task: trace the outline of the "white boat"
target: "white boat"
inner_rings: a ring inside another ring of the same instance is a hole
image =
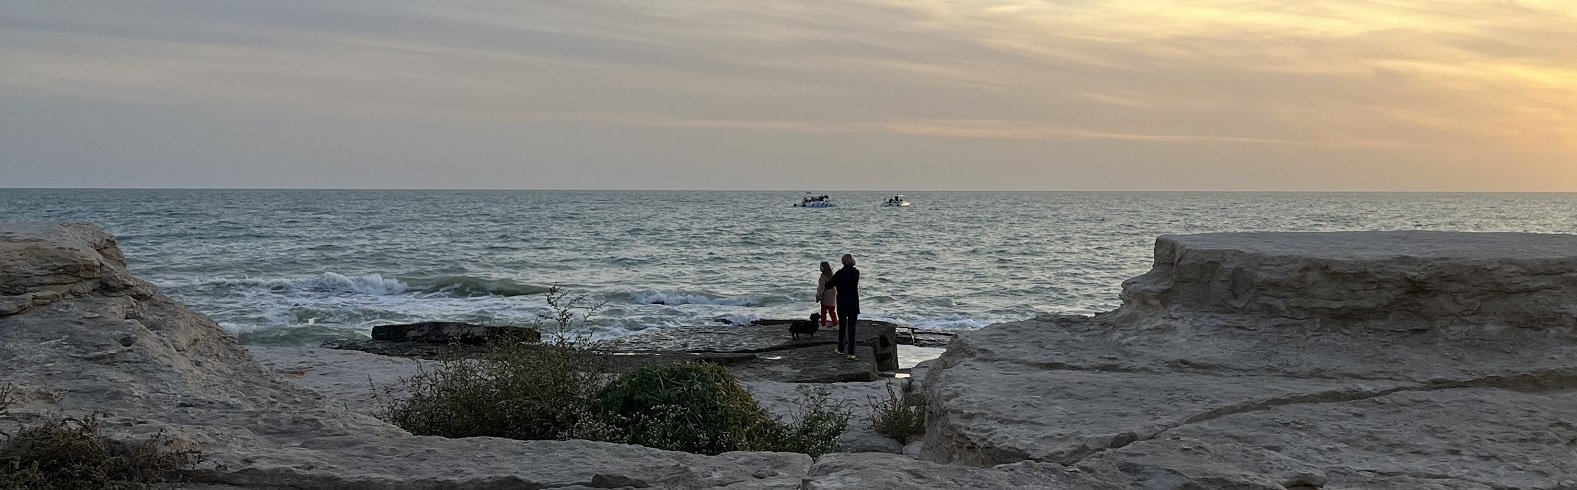
[[[903,195],[894,195],[883,202],[882,207],[907,207],[911,206],[911,203],[905,199]]]
[[[828,195],[816,195],[806,194],[799,203],[795,203],[792,207],[815,208],[826,208],[837,207]]]

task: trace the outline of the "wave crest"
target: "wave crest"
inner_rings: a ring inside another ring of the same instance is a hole
[[[408,287],[397,279],[385,278],[380,274],[369,274],[357,276],[348,276],[332,272],[325,272],[319,277],[303,281],[307,289],[332,292],[351,292],[370,295],[386,295],[403,293]]]
[[[459,275],[447,275],[428,278],[408,278],[404,281],[411,286],[424,292],[441,293],[458,296],[483,296],[494,295],[507,297],[540,294],[546,293],[551,288],[521,283],[507,279],[493,279]]]
[[[277,293],[299,292],[353,294],[384,296],[408,293],[424,293],[460,297],[497,296],[508,297],[546,293],[550,288],[522,283],[507,279],[496,279],[458,275],[398,278],[386,277],[381,274],[348,275],[334,272],[325,272],[317,276],[298,279],[218,278],[198,280],[182,284],[166,285],[175,288],[195,287],[200,288],[261,288]]]

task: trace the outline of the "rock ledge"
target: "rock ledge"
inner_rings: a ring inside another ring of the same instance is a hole
[[[1577,488],[1577,261],[1577,236],[1416,232],[1374,233],[1237,233],[1163,237],[1157,242],[1155,269],[1124,284],[1122,308],[1096,317],[1057,316],[997,325],[961,335],[930,371],[923,385],[932,402],[921,457],[934,461],[986,466],[1025,461],[1052,462],[1067,465],[1115,464],[1142,479],[1172,471],[1217,488]]]

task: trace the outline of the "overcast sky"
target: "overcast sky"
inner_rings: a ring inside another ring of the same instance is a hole
[[[1052,0],[1048,1],[838,0],[767,2],[729,0],[529,1],[340,0],[46,1],[0,0],[0,187],[221,187],[896,190],[1408,190],[1577,191],[1577,3],[1570,0]]]

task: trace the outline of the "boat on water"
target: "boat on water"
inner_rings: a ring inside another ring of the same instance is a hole
[[[911,203],[905,199],[903,195],[894,195],[885,200],[882,205],[884,207],[907,207],[911,206]]]
[[[806,194],[799,203],[795,203],[792,207],[815,208],[826,208],[837,207],[828,195],[814,195]]]

